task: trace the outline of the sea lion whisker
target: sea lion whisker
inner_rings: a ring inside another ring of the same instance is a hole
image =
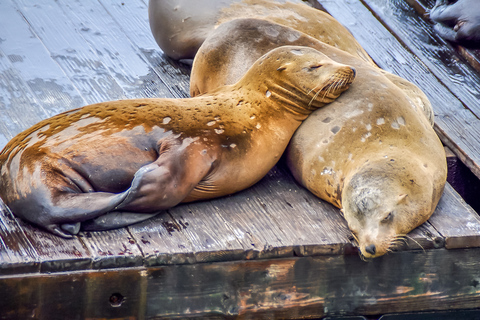
[[[398,235],[406,238],[407,238],[412,241],[416,244],[422,249],[424,253],[426,252],[423,246],[417,241],[411,237],[405,234],[401,235]]]
[[[358,245],[359,243],[359,242],[358,238],[355,233],[352,232],[351,234],[354,239],[357,243]]]
[[[344,77],[340,77],[337,75],[332,75],[326,82],[315,94],[310,101],[308,105],[310,107],[313,101],[318,98],[319,94],[323,91],[322,100],[323,100],[332,92],[336,91],[340,88],[345,86],[345,85],[348,81],[349,80]],[[317,88],[319,87],[319,85],[314,88],[314,89],[310,90],[308,94],[309,94]]]
[[[405,237],[403,236],[396,236],[393,241],[401,243],[399,242],[402,242],[406,244],[408,241],[409,240]]]
[[[329,85],[329,83],[326,84],[317,91],[316,92],[310,101],[308,105],[308,107],[310,107],[312,103],[324,89],[325,87]],[[319,85],[314,88],[316,88],[320,87],[320,83]],[[315,89],[313,89],[309,92],[311,92]]]
[[[309,95],[316,90],[316,89],[320,87],[321,83],[320,81],[320,83],[310,90],[307,94],[308,95]]]

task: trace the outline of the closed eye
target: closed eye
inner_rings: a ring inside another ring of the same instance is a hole
[[[322,67],[322,66],[323,65],[320,64],[316,65],[310,66],[311,69],[316,69]]]
[[[386,222],[391,220],[393,216],[392,212],[391,212],[381,221]]]

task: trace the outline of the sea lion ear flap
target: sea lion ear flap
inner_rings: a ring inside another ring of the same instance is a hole
[[[397,203],[398,203],[402,202],[408,195],[409,194],[401,194],[398,196]]]
[[[290,63],[286,63],[282,65],[278,68],[277,67],[277,71],[281,71],[285,70]]]

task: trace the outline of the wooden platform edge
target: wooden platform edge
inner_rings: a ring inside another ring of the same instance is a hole
[[[331,315],[379,315],[389,313],[463,309],[476,308],[480,303],[480,248],[473,249],[451,250],[439,249],[422,252],[401,252],[364,262],[353,256],[325,256],[288,258],[284,259],[206,263],[194,265],[176,265],[148,268],[134,268],[110,270],[9,276],[0,276],[0,290],[4,297],[0,302],[1,318],[22,319],[32,315],[42,315],[61,314],[66,318],[82,317],[91,319],[112,318],[173,318],[196,317],[214,318],[219,317],[262,318],[281,317],[285,318],[320,317]]]

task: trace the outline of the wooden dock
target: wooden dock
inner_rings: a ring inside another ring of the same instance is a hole
[[[68,240],[54,236],[13,217],[0,200],[0,319],[153,319],[199,317],[218,319],[294,319],[344,316],[350,319],[399,319],[415,312],[441,312],[469,319],[479,316],[480,296],[480,218],[475,210],[480,210],[480,65],[479,52],[453,47],[434,34],[424,12],[434,1],[353,0],[313,1],[315,6],[322,6],[349,29],[379,66],[417,84],[431,100],[436,116],[435,128],[445,145],[451,150],[449,182],[437,209],[429,221],[412,232],[408,243],[397,252],[366,262],[360,259],[347,226],[336,208],[312,195],[297,183],[281,162],[264,179],[250,189],[228,197],[178,206],[143,223],[114,231],[81,233],[78,237]],[[106,0],[58,1],[1,0],[0,5],[0,149],[16,134],[45,118],[70,109],[101,101],[145,97],[188,97],[190,67],[166,58],[153,40],[149,29],[146,0]]]

